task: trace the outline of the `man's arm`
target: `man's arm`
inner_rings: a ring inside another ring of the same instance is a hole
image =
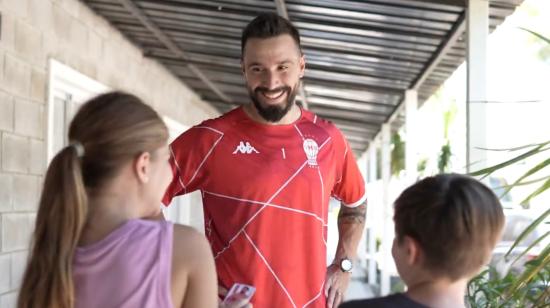
[[[366,204],[364,203],[356,207],[352,208],[341,206],[338,216],[338,222],[339,240],[334,262],[337,263],[343,258],[348,258],[352,260],[356,259],[358,245],[361,238],[365,223],[366,213]]]
[[[339,239],[335,256],[333,263],[327,270],[327,280],[325,288],[325,293],[327,297],[327,304],[328,308],[337,307],[342,302],[344,294],[347,289],[350,279],[351,273],[343,272],[340,268],[340,261],[345,258],[355,261],[357,254],[357,248],[364,228],[366,215],[366,202],[356,207],[351,208],[345,206],[341,206],[338,217],[338,223]]]

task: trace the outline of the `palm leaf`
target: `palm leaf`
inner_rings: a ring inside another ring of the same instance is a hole
[[[550,234],[550,230],[543,235],[538,238],[521,253],[512,263],[513,264],[515,263],[531,250],[534,247]]]
[[[525,159],[529,157],[540,153],[549,149],[549,148],[543,148],[546,144],[550,143],[550,141],[542,144],[524,153],[506,161],[490,167],[486,168],[470,173],[471,176],[478,176],[483,175],[484,178],[489,175],[498,170],[518,162]]]
[[[476,147],[476,149],[499,152],[499,151],[506,152],[511,152],[524,149],[542,145],[546,145],[546,144],[550,143],[550,141],[546,141],[548,142],[530,144],[521,146],[519,147],[510,148],[498,149],[490,148]]]
[[[524,205],[528,204],[531,199],[542,193],[550,188],[550,179],[548,179],[544,184],[532,193],[522,201],[520,202],[523,206]]]
[[[509,297],[513,296],[519,289],[530,281],[538,274],[540,270],[550,265],[550,247],[547,247],[539,256],[537,260],[538,261],[536,265],[531,267],[522,273],[522,274],[510,287],[506,292]]]
[[[533,307],[545,307],[543,306],[538,306],[539,303],[543,303],[544,304],[546,299],[548,299],[549,301],[546,303],[550,302],[550,299],[549,300],[550,295],[550,288],[545,288],[545,289],[542,293],[540,297],[534,302]],[[548,307],[547,305],[546,307]]]
[[[529,234],[536,229],[538,225],[544,221],[550,214],[550,208],[549,208],[526,228],[518,237],[505,255],[504,257],[507,258],[514,248]]]
[[[547,180],[548,179],[550,179],[550,176],[547,176],[533,180],[522,182],[516,184],[513,186],[523,186],[532,184]],[[496,187],[498,188],[505,189],[511,186],[509,185],[503,185],[503,186]]]
[[[535,36],[541,39],[549,44],[550,44],[550,39],[538,33],[528,29],[527,28],[519,27],[519,29],[523,30],[530,33]]]
[[[550,158],[548,158],[534,167],[529,170],[519,178],[512,184],[507,187],[504,191],[502,195],[506,195],[510,190],[523,180],[533,174],[539,171],[549,165],[550,165]]]

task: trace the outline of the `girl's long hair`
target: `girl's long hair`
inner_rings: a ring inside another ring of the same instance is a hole
[[[86,223],[88,210],[88,195],[101,192],[102,185],[110,178],[117,173],[122,165],[144,152],[152,153],[166,143],[168,135],[165,124],[154,110],[135,96],[120,92],[111,92],[92,99],[82,106],[72,121],[69,130],[70,145],[62,149],[52,160],[47,170],[39,206],[29,259],[18,298],[18,307],[48,307],[71,308],[75,306],[75,288],[73,283],[72,270],[73,257],[82,231]]]

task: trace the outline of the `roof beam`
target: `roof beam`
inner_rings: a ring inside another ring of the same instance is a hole
[[[121,5],[125,8],[145,26],[149,30],[154,34],[156,38],[164,44],[166,48],[179,58],[185,61],[189,60],[183,50],[176,45],[156,24],[152,22],[138,6],[130,0],[118,0]],[[206,77],[198,67],[193,64],[187,64],[187,67],[219,97],[223,101],[228,103],[232,102],[231,98],[224,93],[210,80]]]
[[[446,40],[442,43],[436,51],[434,55],[430,60],[429,63],[423,71],[419,78],[413,83],[412,90],[417,90],[436,68],[441,61],[445,56],[452,48],[464,32],[466,28],[465,10],[459,16],[456,22],[451,30],[449,35]]]
[[[464,32],[466,28],[466,19],[465,10],[459,16],[456,23],[453,26],[447,38],[438,48],[435,54],[430,60],[428,64],[420,76],[413,84],[410,89],[419,91],[418,90],[420,87],[436,69],[438,65],[445,56],[452,48]],[[403,98],[399,104],[388,118],[387,123],[391,123],[396,120],[399,115],[404,109],[404,95]]]
[[[278,15],[290,21],[287,8],[286,7],[285,0],[274,0],[276,5]],[[303,79],[301,79],[299,84],[298,91],[302,99],[301,101],[303,109],[308,109],[308,101],[305,90],[304,89],[304,83]]]
[[[432,3],[430,4],[447,5],[459,7],[465,7],[465,1],[463,0],[412,0],[414,1]]]
[[[288,14],[288,9],[287,11],[285,0],[273,0],[275,1],[278,15],[283,17],[288,20],[290,20]]]

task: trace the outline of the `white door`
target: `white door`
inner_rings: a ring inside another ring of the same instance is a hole
[[[107,92],[110,88],[87,76],[53,59],[49,63],[49,95],[47,109],[48,118],[47,125],[47,162],[49,163],[57,152],[69,144],[67,139],[69,124],[81,105],[89,99],[99,94]],[[174,222],[191,225],[199,230],[203,231],[202,201],[200,192],[190,194],[175,198],[170,206],[163,210],[167,219]],[[164,120],[170,132],[170,142],[188,128],[169,118],[165,117]]]
[[[47,126],[47,136],[46,140],[47,146],[47,162],[49,163],[58,151],[68,144],[67,136],[68,132],[68,127],[71,121],[81,104],[87,100],[101,93],[108,91],[108,87],[53,59],[49,63],[49,96],[47,106],[47,113],[48,117]]]

